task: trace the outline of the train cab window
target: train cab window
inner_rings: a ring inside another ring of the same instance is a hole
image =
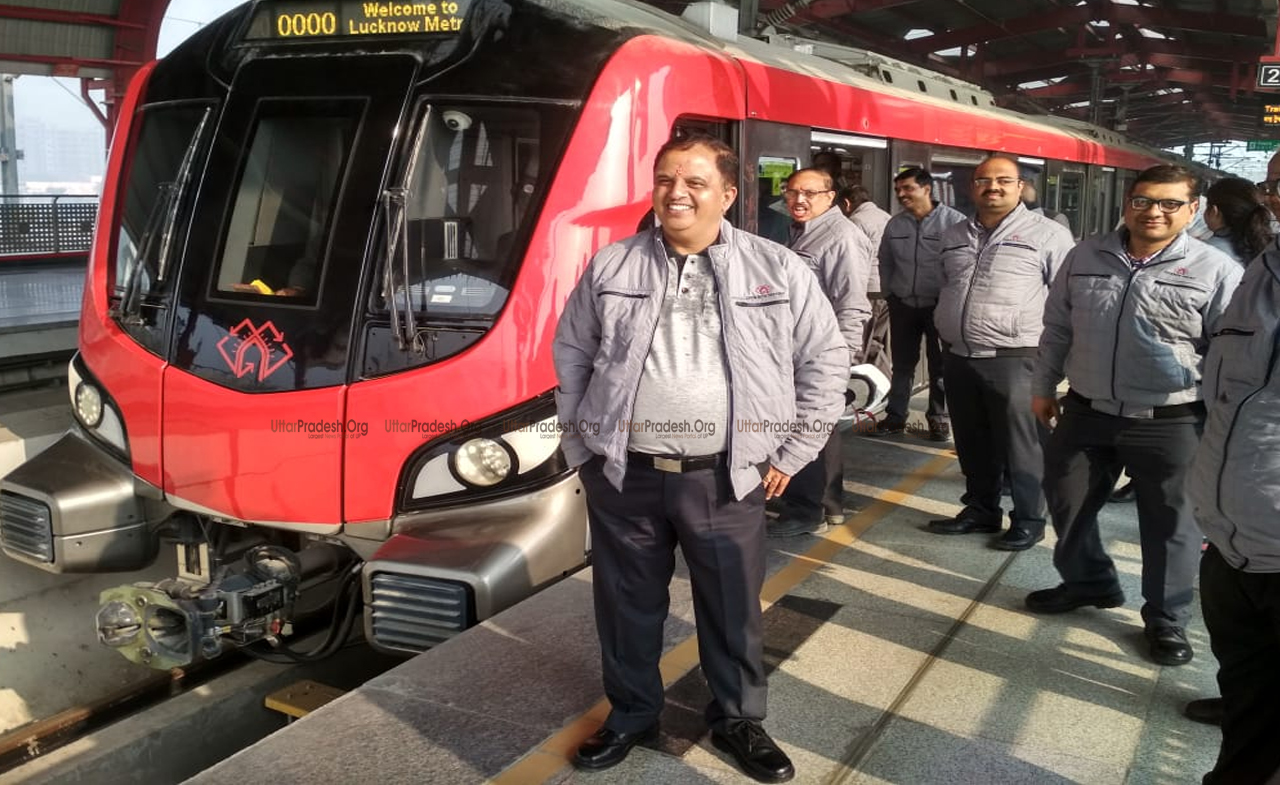
[[[235,195],[226,240],[214,282],[219,295],[241,296],[247,299],[284,297],[297,304],[315,304],[320,283],[327,231],[333,215],[341,175],[350,151],[362,103],[346,102],[338,106],[302,107],[292,101],[266,105],[257,122]]]
[[[179,215],[194,189],[188,188],[199,165],[213,108],[205,104],[170,104],[143,109],[126,160],[126,183],[122,191],[118,222],[113,240],[115,253],[111,304],[112,314],[126,329],[152,351],[160,351],[160,337],[157,331],[159,314],[167,302],[173,277],[169,269],[178,243]]]
[[[547,124],[562,119],[555,109],[474,104],[424,107],[412,155],[406,171],[404,188],[389,191],[385,222],[389,230],[383,244],[382,278],[373,302],[376,311],[409,312],[430,320],[493,320],[506,302],[533,214],[532,206],[541,183],[551,171],[543,142],[549,131]]]

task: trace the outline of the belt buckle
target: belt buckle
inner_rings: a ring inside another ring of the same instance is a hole
[[[681,460],[654,456],[653,461],[654,468],[661,471],[675,473],[681,473],[683,470],[683,465]]]

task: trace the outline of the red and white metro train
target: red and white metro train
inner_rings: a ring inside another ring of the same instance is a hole
[[[775,230],[780,182],[821,148],[839,153],[847,173],[889,204],[891,173],[916,164],[934,171],[940,193],[964,209],[969,172],[986,153],[999,150],[1021,158],[1050,206],[1067,214],[1077,235],[1111,227],[1131,173],[1160,159],[1102,130],[1056,124],[999,109],[979,89],[872,55],[781,38],[722,40],[686,20],[618,0],[450,0],[444,1],[256,0],[213,22],[169,56],[143,69],[129,88],[113,141],[85,289],[78,353],[68,373],[76,423],[55,445],[6,476],[0,489],[0,545],[11,558],[56,573],[133,571],[152,563],[163,544],[177,547],[178,574],[165,581],[109,589],[96,618],[100,640],[139,662],[167,668],[261,641],[284,648],[299,616],[331,608],[334,632],[317,655],[342,643],[363,606],[364,633],[373,646],[400,652],[420,651],[517,602],[587,563],[589,546],[581,487],[558,450],[551,344],[560,308],[593,251],[633,232],[647,209],[655,152],[682,125],[707,129],[735,145],[744,164],[734,224],[767,234]],[[711,19],[721,8],[694,7]]]

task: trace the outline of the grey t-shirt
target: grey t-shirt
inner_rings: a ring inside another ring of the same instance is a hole
[[[728,377],[716,283],[709,256],[691,253],[681,268],[676,259],[668,257],[668,283],[656,331],[638,385],[632,420],[619,425],[629,430],[628,450],[659,455],[704,456],[728,450]]]

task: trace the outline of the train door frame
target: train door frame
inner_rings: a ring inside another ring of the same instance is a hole
[[[810,127],[760,120],[745,120],[742,125],[740,153],[742,183],[738,201],[742,203],[742,228],[772,240],[786,244],[785,230],[790,220],[787,213],[778,213],[778,217],[762,212],[767,209],[777,212],[775,201],[765,202],[760,190],[762,185],[761,164],[776,166],[770,177],[770,197],[782,198],[778,178],[785,161],[792,161],[796,163],[791,171],[808,165],[811,131]]]
[[[1108,225],[1107,218],[1111,213],[1110,206],[1115,179],[1115,167],[1092,164],[1089,168],[1089,187],[1085,205],[1089,218],[1088,224],[1083,230],[1086,235],[1104,233],[1112,229],[1114,225]]]
[[[945,146],[935,146],[931,148],[928,170],[934,178],[934,198],[940,202],[958,210],[967,216],[971,216],[975,212],[971,192],[973,170],[991,154],[987,151]],[[939,166],[948,168],[946,179],[939,178],[938,171]],[[967,170],[967,176],[960,178],[953,176]],[[949,194],[950,200],[943,197]]]
[[[1088,234],[1085,220],[1088,214],[1086,201],[1089,194],[1089,181],[1087,165],[1062,162],[1059,169],[1056,191],[1057,210],[1067,215],[1076,238],[1080,239]],[[1078,182],[1078,202],[1073,206],[1065,203],[1064,195],[1068,190],[1066,186],[1068,178]]]

